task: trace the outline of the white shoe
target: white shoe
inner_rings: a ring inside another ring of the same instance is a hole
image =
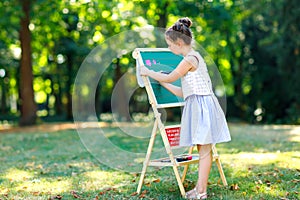
[[[185,198],[190,199],[207,199],[207,194],[206,192],[202,193],[198,193],[195,187],[192,191],[194,192],[191,194],[187,194],[186,193]]]

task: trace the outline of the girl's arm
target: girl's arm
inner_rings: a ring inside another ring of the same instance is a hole
[[[144,66],[141,66],[140,70],[140,74],[145,76],[149,76],[154,79],[160,82],[165,82],[169,83],[173,82],[177,80],[183,76],[189,71],[192,69],[194,69],[194,65],[187,59],[183,59],[176,68],[177,69],[173,70],[170,74],[165,74],[151,70],[150,70]]]
[[[150,70],[144,66],[141,66],[140,70],[140,74],[145,76],[149,76],[154,79],[160,82],[160,84],[176,96],[183,97],[182,89],[181,88],[171,84],[170,83],[175,81],[183,76],[189,71],[191,70],[191,71],[195,70],[197,65],[197,61],[195,62],[196,57],[195,59],[193,56],[189,56],[189,57],[182,60],[176,68],[177,69],[173,70],[170,74],[165,74],[151,70]]]
[[[183,95],[181,87],[176,86],[172,84],[164,82],[160,82],[160,84],[172,93],[177,96],[182,97],[183,97]]]

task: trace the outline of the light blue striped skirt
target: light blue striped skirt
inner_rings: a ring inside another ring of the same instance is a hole
[[[198,144],[204,145],[205,144],[213,144],[230,141],[231,139],[228,127],[224,113],[217,99],[214,95],[204,95],[206,96],[198,95],[192,95],[187,97],[185,101],[185,105],[183,109],[181,124],[180,142],[180,146],[192,146]]]

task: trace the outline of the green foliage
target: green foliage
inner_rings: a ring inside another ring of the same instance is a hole
[[[228,99],[228,117],[256,123],[300,123],[299,76],[300,65],[299,56],[299,5],[297,0],[271,0],[249,1],[245,0],[211,1],[172,1],[168,0],[140,1],[117,0],[111,1],[55,1],[37,0],[31,2],[30,22],[33,74],[36,79],[34,87],[36,102],[43,104],[47,109],[39,113],[39,116],[66,115],[71,115],[71,95],[76,73],[88,53],[94,48],[109,38],[119,33],[148,25],[165,28],[171,25],[180,17],[187,16],[191,18],[193,22],[192,29],[196,40],[210,55],[218,67],[226,87]],[[2,0],[0,4],[0,12],[4,14],[0,21],[1,28],[0,37],[0,69],[5,70],[5,77],[0,78],[1,114],[19,116],[19,79],[20,43],[19,38],[20,18],[23,14],[18,0]],[[121,76],[129,70],[134,70],[134,60],[129,53],[122,57],[118,63],[113,62],[99,83],[96,100],[98,112],[106,111],[114,85]],[[41,81],[50,82],[47,91],[36,84]],[[144,93],[137,91],[135,96],[144,95]],[[158,46],[165,46],[163,42]],[[134,109],[138,112],[143,109]]]
[[[251,86],[251,90],[248,96],[251,100],[253,106],[259,103],[264,112],[262,118],[264,122],[293,123],[299,123],[299,107],[295,105],[299,105],[299,85],[296,77],[299,77],[299,55],[298,57],[299,42],[295,35],[299,34],[299,15],[294,13],[299,9],[296,1],[274,1],[266,2],[245,20],[243,24],[243,31],[245,34],[245,48],[248,50],[244,52],[245,62],[249,61],[246,69],[251,77],[250,82]],[[251,96],[257,96],[262,97],[259,99],[251,98]],[[253,107],[250,112],[258,108]]]

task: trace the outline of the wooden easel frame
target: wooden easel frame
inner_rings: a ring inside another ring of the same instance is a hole
[[[185,190],[183,184],[190,164],[194,164],[199,162],[199,156],[194,155],[192,160],[177,162],[176,158],[173,154],[166,132],[165,128],[166,128],[161,120],[161,115],[158,111],[159,108],[166,108],[182,106],[185,104],[183,102],[164,104],[158,104],[153,90],[148,77],[142,76],[146,91],[148,95],[149,101],[150,104],[154,113],[155,120],[150,139],[148,146],[147,153],[145,159],[143,163],[143,167],[137,189],[137,193],[141,192],[142,187],[148,166],[158,166],[162,167],[167,166],[172,167],[181,193],[182,197],[185,197]],[[163,159],[150,160],[151,155],[158,129],[160,133],[168,156],[168,162],[162,162]],[[215,146],[213,144],[212,148],[213,160],[215,160],[224,186],[227,186],[227,182],[223,171],[220,159]],[[143,51],[171,51],[166,48],[137,48],[133,53],[133,57],[138,61],[140,65],[144,65],[140,52]],[[178,168],[183,165],[184,167],[181,177]],[[188,155],[192,155],[193,147],[189,147]]]

